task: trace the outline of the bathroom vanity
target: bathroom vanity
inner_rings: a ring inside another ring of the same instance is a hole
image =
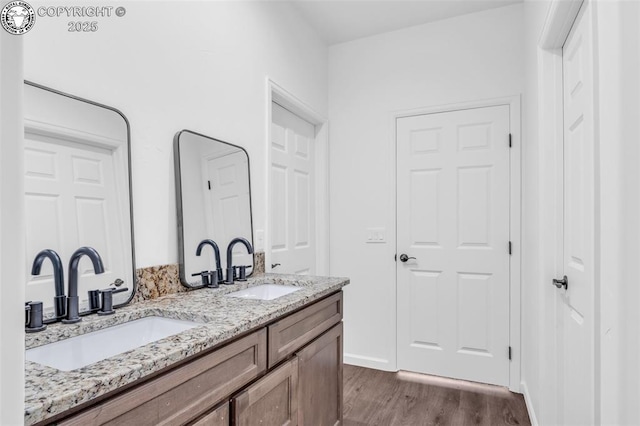
[[[72,371],[62,371],[27,360],[25,424],[96,425],[100,424],[173,425],[191,424],[204,425],[299,424],[340,424],[342,416],[342,289],[349,279],[266,274],[250,278],[248,282],[172,295],[131,305],[120,309],[110,317],[92,317],[73,325],[54,324],[43,332],[27,335],[27,349],[151,316],[156,316],[196,322],[196,327]],[[268,283],[299,287],[298,291],[270,300],[258,300],[230,296],[230,293]]]
[[[258,274],[255,270],[249,158],[244,148],[185,129],[174,136],[180,280],[186,291],[131,304],[136,288],[132,219],[129,125],[125,117],[115,109],[30,83],[26,84],[26,170],[38,178],[26,179],[29,219],[27,244],[29,257],[34,259],[26,301],[25,425],[270,425],[289,424],[334,425],[342,423],[342,289],[349,279],[277,274]],[[64,210],[54,203],[42,208],[42,200],[57,194],[42,176],[53,179],[57,169],[72,170],[56,189],[71,188],[69,194],[93,201],[84,204],[69,196]],[[63,266],[69,258],[69,284],[65,294]],[[80,256],[91,258],[93,271],[80,266]],[[120,206],[112,212],[94,206]],[[59,209],[76,213],[56,215]]]

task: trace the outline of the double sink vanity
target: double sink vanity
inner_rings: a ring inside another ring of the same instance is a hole
[[[190,424],[204,425],[255,424],[339,424],[342,416],[342,287],[348,283],[348,279],[265,274],[234,285],[170,295],[120,308],[110,317],[92,316],[74,325],[52,324],[44,332],[27,334],[26,393],[25,424],[91,425],[96,424],[167,425]],[[105,344],[114,351],[122,344],[126,351],[95,361],[95,345]],[[56,346],[75,339],[87,339],[76,344],[74,351],[56,351]],[[103,334],[114,330],[118,336],[115,340]],[[273,291],[296,290],[278,297]],[[79,359],[87,355],[86,365]],[[44,354],[35,353],[42,347]]]
[[[144,268],[136,273],[131,188],[131,147],[129,123],[118,110],[27,82],[25,86],[25,188],[27,256],[34,262],[26,287],[25,425],[233,425],[334,425],[342,423],[342,289],[349,279],[265,273],[254,258],[249,157],[244,148],[183,129],[174,136],[179,264]],[[177,272],[168,277],[145,273],[158,268]],[[303,271],[279,259],[281,271]],[[312,261],[304,270],[313,274]]]

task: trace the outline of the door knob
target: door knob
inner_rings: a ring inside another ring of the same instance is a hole
[[[410,257],[406,254],[401,254],[399,258],[402,263],[406,262],[411,259],[417,259],[414,257]]]
[[[566,275],[562,278],[564,279],[553,279],[553,285],[555,285],[559,289],[564,287],[565,290],[569,289],[568,288],[568,279]]]
[[[271,264],[271,267],[272,269],[277,268],[275,267],[282,265],[279,263],[273,263],[275,264]]]

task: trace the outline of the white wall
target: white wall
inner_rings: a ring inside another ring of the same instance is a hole
[[[561,87],[549,88],[540,79],[543,72],[550,74],[554,71],[552,57],[554,53],[541,51],[537,46],[550,1],[526,1],[524,5],[525,61],[525,94],[523,98],[523,185],[526,189],[523,194],[523,224],[522,313],[522,387],[534,421],[543,424],[553,424],[556,414],[557,389],[555,385],[557,374],[555,328],[555,307],[557,296],[555,289],[550,283],[552,278],[558,277],[562,267],[560,259],[558,241],[562,216],[558,213],[562,207],[558,198],[561,194],[558,184],[562,182],[562,176],[555,167],[556,161],[561,161],[562,146],[555,146],[554,133],[561,124],[548,118],[563,116],[561,111],[554,112],[554,93],[561,94]]]
[[[22,116],[23,112],[22,87],[23,73],[22,62],[22,38],[0,30],[0,57],[2,57],[0,71],[0,246],[0,425],[21,425],[24,421],[24,313],[23,302],[26,288],[18,283],[24,282],[25,247],[23,233],[24,220],[23,216],[23,133]],[[0,7],[8,2],[2,1]]]
[[[323,42],[287,4],[260,2],[124,2],[127,12],[123,18],[102,19],[96,33],[67,33],[67,18],[37,17],[37,23],[25,39],[25,79],[118,108],[126,115],[131,124],[135,240],[137,268],[177,262],[177,241],[172,139],[176,132],[185,128],[245,147],[250,157],[253,186],[253,215],[255,229],[265,229],[266,195],[261,189],[265,176],[267,101],[266,77],[269,77],[324,115],[327,111],[327,50]],[[51,4],[41,2],[31,3],[35,7]]]
[[[392,111],[517,95],[523,91],[522,18],[522,5],[515,5],[414,27],[333,46],[329,50],[329,116],[330,122],[331,274],[351,276],[351,285],[345,288],[345,362],[391,370],[395,369],[396,346],[395,267],[394,257],[395,249],[394,124],[391,119]],[[386,227],[387,244],[365,244],[367,227]]]
[[[640,424],[640,306],[640,223],[640,145],[640,27],[640,2],[596,2],[597,54],[599,141],[598,178],[600,202],[599,208],[600,226],[598,230],[600,249],[599,291],[596,295],[596,311],[600,311],[600,328],[596,330],[596,342],[600,344],[596,352],[596,361],[599,360],[600,412],[602,424],[616,424],[635,425]]]

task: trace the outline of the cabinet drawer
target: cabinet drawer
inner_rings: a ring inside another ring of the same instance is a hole
[[[294,358],[277,368],[265,376],[232,399],[234,422],[234,426],[251,426],[258,425],[281,426],[293,426],[297,424],[297,410],[298,358]]]
[[[341,321],[343,313],[342,306],[342,292],[339,292],[308,307],[298,312],[288,316],[268,326],[269,346],[268,355],[268,363],[269,369],[336,324]]]
[[[129,424],[138,426],[149,425],[175,425],[184,424],[205,412],[217,403],[258,376],[266,370],[266,332],[264,328],[239,340],[194,360],[130,390],[99,403],[76,415],[59,422],[60,425],[118,425]]]

